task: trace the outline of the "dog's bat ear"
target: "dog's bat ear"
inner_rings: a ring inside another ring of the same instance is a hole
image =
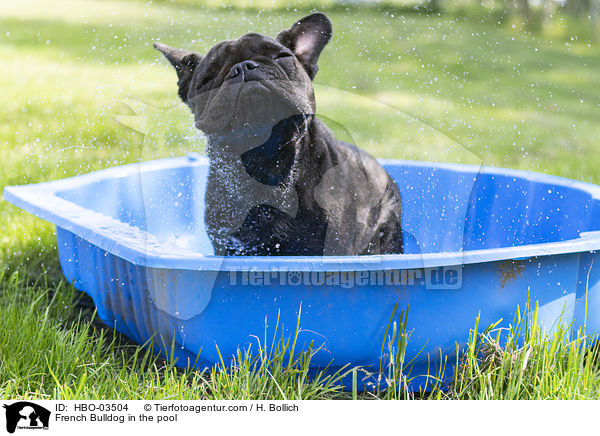
[[[322,13],[314,13],[301,19],[290,27],[290,28],[279,33],[276,40],[291,50],[302,64],[311,79],[313,80],[318,70],[317,61],[322,50],[332,37],[332,24],[328,17]]]
[[[178,77],[179,95],[183,102],[187,102],[187,96],[191,80],[195,69],[198,65],[201,59],[200,55],[186,50],[173,48],[159,42],[154,42],[154,47],[162,53],[173,66],[177,73]]]

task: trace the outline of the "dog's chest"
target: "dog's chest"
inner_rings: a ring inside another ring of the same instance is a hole
[[[298,210],[298,196],[294,188],[288,185],[276,186],[271,186],[260,183],[247,173],[241,159],[236,157],[222,158],[217,157],[210,159],[209,173],[206,194],[206,225],[212,233],[225,234],[230,234],[242,226],[250,210],[255,206],[268,205],[276,208],[291,217],[295,217]]]

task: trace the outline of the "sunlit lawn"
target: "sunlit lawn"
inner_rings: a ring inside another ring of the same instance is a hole
[[[493,19],[441,17],[385,11],[334,8],[328,13],[334,24],[334,38],[322,55],[316,80],[318,113],[334,122],[336,133],[379,156],[469,162],[528,169],[600,184],[600,45],[561,38],[553,40],[498,26]],[[176,74],[152,47],[153,40],[204,52],[217,41],[255,31],[273,35],[310,11],[221,8],[210,9],[181,4],[161,3],[60,0],[54,2],[21,0],[0,3],[0,187],[51,180],[120,164],[200,150],[204,141],[193,129],[186,108],[176,100]],[[62,285],[52,226],[1,201],[0,212],[0,310],[44,311],[33,301],[37,295],[51,294]],[[0,330],[0,396],[70,395],[56,386],[77,386],[79,376],[65,372],[58,381],[49,374],[61,365],[59,353],[50,353],[51,361],[37,360],[31,355],[43,351],[23,347],[23,360],[38,362],[42,367],[8,366],[1,362],[13,357],[10,345],[23,330],[35,334],[40,321],[32,311],[31,318],[3,320]],[[209,396],[207,389],[172,379],[161,385],[158,373],[149,369],[115,382],[121,387],[94,391],[81,390],[91,396]],[[66,308],[49,312],[46,328],[57,333],[39,346],[66,346],[75,334],[83,350],[85,339],[93,334],[77,316],[79,306],[71,305],[72,295],[64,289],[59,292]],[[82,351],[82,355],[97,356],[96,376],[108,383],[114,376],[107,367],[126,368],[118,349],[105,343],[96,350]]]

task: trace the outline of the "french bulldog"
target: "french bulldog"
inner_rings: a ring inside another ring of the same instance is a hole
[[[273,38],[255,33],[248,33],[235,40],[220,42],[204,55],[155,43],[154,47],[162,52],[175,69],[178,77],[178,95],[194,115],[196,127],[206,135],[209,171],[205,195],[205,224],[216,255],[283,255],[287,256],[356,255],[402,253],[401,198],[397,185],[375,158],[353,145],[337,140],[325,124],[315,117],[316,105],[312,82],[318,70],[317,60],[332,35],[332,25],[326,14],[314,13],[301,19]]]

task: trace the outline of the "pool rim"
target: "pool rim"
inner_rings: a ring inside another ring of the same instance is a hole
[[[208,164],[207,157],[191,152],[187,156],[139,162],[100,170],[89,173],[52,181],[26,185],[6,186],[3,192],[3,199],[18,207],[75,234],[89,243],[136,265],[152,268],[205,271],[311,271],[318,272],[341,271],[371,271],[431,268],[462,265],[596,251],[600,250],[600,231],[584,232],[578,238],[555,242],[486,249],[438,253],[369,255],[365,256],[250,256],[228,257],[201,254],[158,239],[146,231],[85,208],[58,196],[59,192],[72,189],[109,178],[118,178],[141,172]],[[557,176],[529,171],[475,165],[384,159],[378,159],[381,164],[417,165],[426,168],[433,168],[506,176],[578,189],[589,193],[594,200],[600,200],[600,186]],[[116,239],[112,229],[117,229],[120,234]]]

